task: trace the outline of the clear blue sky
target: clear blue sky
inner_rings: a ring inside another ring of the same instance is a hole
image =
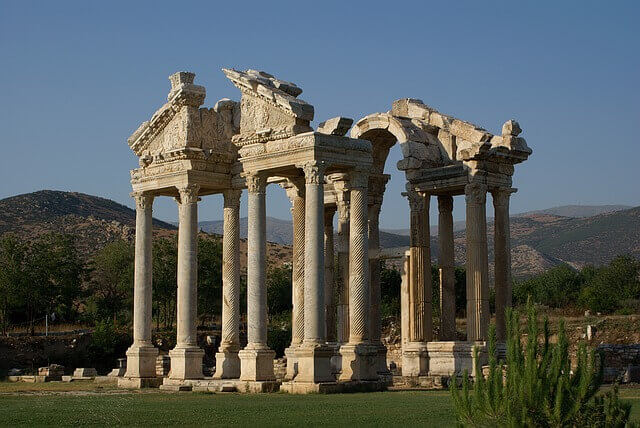
[[[169,86],[167,76],[181,69],[197,73],[196,82],[207,87],[207,107],[223,96],[239,100],[239,93],[219,70],[223,67],[262,69],[304,88],[302,98],[315,105],[316,123],[339,114],[358,119],[370,113],[389,110],[392,100],[404,97],[420,98],[429,105],[498,133],[503,122],[513,117],[519,121],[534,153],[527,163],[517,166],[513,185],[521,190],[512,198],[512,213],[566,204],[617,204],[640,205],[638,166],[640,111],[640,2],[563,1],[559,2],[345,2],[178,2],[0,1],[0,80],[3,84],[0,100],[0,198],[41,189],[68,190],[103,196],[131,206],[129,170],[138,165],[125,139],[165,101]],[[405,182],[394,166],[401,153],[395,146],[385,167],[393,177],[386,194],[381,223],[387,229],[408,226],[407,204],[399,194]],[[288,219],[290,207],[281,188],[269,189],[268,215]],[[221,218],[221,197],[207,197],[201,206],[200,220]],[[178,213],[173,201],[165,197],[156,202],[154,214],[161,219],[174,220]],[[463,199],[456,199],[456,218],[464,217]]]

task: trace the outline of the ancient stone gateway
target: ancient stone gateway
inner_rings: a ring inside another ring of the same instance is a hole
[[[353,120],[339,117],[322,122],[315,131],[309,126],[314,116],[313,106],[298,98],[303,89],[261,71],[224,69],[225,74],[242,93],[240,103],[222,98],[212,109],[204,108],[205,88],[194,84],[194,73],[180,72],[170,76],[171,86],[167,102],[127,140],[141,165],[130,173],[137,213],[134,300],[134,341],[127,353],[127,372],[118,382],[123,387],[161,386],[168,389],[194,388],[220,390],[232,384],[239,390],[258,392],[278,389],[273,370],[274,353],[267,344],[266,247],[266,185],[275,183],[285,188],[291,201],[294,233],[292,339],[287,351],[287,376],[280,388],[295,393],[383,388],[391,380],[386,360],[386,348],[381,344],[379,246],[378,219],[388,176],[382,172],[390,147],[399,142],[404,156],[397,167],[405,172],[411,216],[411,246],[405,261],[406,268],[402,300],[403,376],[451,374],[471,365],[471,346],[485,342],[489,322],[487,245],[485,204],[487,191],[492,193],[496,212],[496,312],[499,336],[504,337],[504,308],[511,304],[508,203],[514,164],[525,161],[530,153],[516,121],[506,122],[499,137],[469,123],[439,113],[415,99],[397,100],[390,112],[370,115],[358,121],[347,138]],[[196,345],[197,295],[197,204],[201,197],[221,193],[224,197],[222,338],[213,378],[205,379],[202,372],[203,351]],[[168,378],[156,378],[155,363],[158,352],[151,342],[152,203],[156,196],[174,197],[179,207],[177,302],[177,346],[170,351],[171,369]],[[467,203],[467,342],[455,342],[452,195],[465,194]],[[429,196],[438,197],[442,331],[436,343],[432,335],[429,217]],[[248,190],[247,346],[240,350],[239,204],[242,190]],[[338,212],[337,263],[334,267],[333,216]]]

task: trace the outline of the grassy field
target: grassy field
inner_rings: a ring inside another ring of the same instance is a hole
[[[410,425],[452,426],[455,421],[448,391],[393,391],[381,393],[330,395],[315,395],[299,396],[280,393],[255,395],[188,393],[162,393],[158,391],[127,392],[107,387],[97,388],[91,384],[12,384],[0,383],[0,424],[4,426],[30,425],[136,425],[155,426],[159,425],[286,426],[312,425],[335,426],[400,426]],[[621,390],[622,395],[634,402],[633,419],[640,420],[640,389]]]

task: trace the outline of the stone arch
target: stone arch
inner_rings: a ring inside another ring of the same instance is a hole
[[[373,113],[359,120],[353,127],[350,134],[352,138],[364,139],[372,142],[372,155],[373,159],[372,172],[382,174],[390,148],[396,143],[400,144],[403,158],[398,164],[398,169],[405,171],[419,169],[425,166],[441,165],[443,161],[441,150],[436,137],[427,132],[411,119],[395,117],[389,113]]]

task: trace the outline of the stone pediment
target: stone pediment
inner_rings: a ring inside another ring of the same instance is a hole
[[[240,146],[248,144],[263,142],[290,137],[297,134],[311,131],[310,122],[314,116],[314,109],[312,105],[296,97],[302,93],[302,89],[293,83],[280,80],[265,72],[253,70],[241,71],[233,69],[222,69],[225,74],[242,93],[242,97],[240,105],[240,133],[234,137],[233,141]]]
[[[213,108],[200,108],[204,101],[206,94],[205,87],[193,84],[195,74],[186,72],[178,72],[170,77],[171,89],[168,95],[168,101],[154,113],[150,120],[143,123],[132,135],[128,140],[129,145],[136,155],[140,157],[143,166],[157,158],[167,154],[190,149],[201,150],[206,153],[218,153],[231,152],[231,139],[238,127],[233,118],[239,116],[239,104],[230,100],[222,100]]]

